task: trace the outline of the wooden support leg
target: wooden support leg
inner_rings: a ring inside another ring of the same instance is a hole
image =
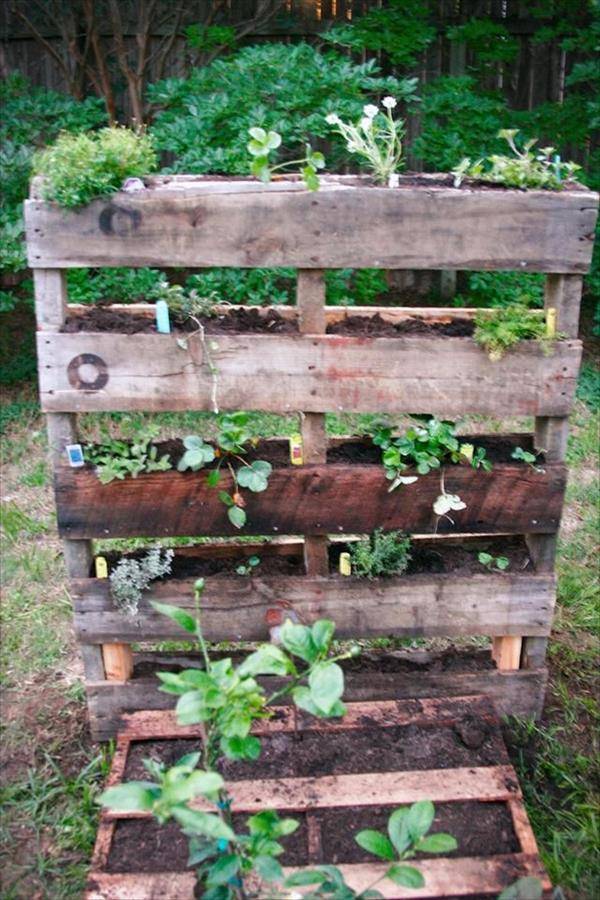
[[[325,284],[323,270],[298,270],[297,302],[299,309],[299,325],[301,333],[320,334],[325,333],[326,328],[325,305]],[[304,464],[318,464],[326,462],[327,439],[324,414],[304,413],[302,419],[303,456]],[[327,576],[329,570],[328,553],[328,537],[323,535],[306,535],[304,545],[304,559],[307,574]]]
[[[520,665],[522,642],[521,636],[503,636],[493,638],[492,657],[496,663],[498,669],[505,670],[518,669]]]
[[[123,643],[108,643],[102,645],[102,656],[106,681],[126,681],[130,679],[133,673],[133,656],[130,645]]]

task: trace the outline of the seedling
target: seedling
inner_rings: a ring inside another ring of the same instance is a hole
[[[347,150],[362,157],[366,165],[372,172],[377,182],[392,187],[397,186],[398,177],[397,172],[401,165],[402,155],[402,139],[404,135],[404,123],[402,119],[394,120],[392,111],[397,105],[396,98],[387,95],[382,101],[383,112],[374,104],[364,105],[362,118],[356,123],[344,123],[336,113],[327,114],[326,120],[328,124],[335,126],[336,130],[346,141]]]
[[[84,457],[86,462],[95,466],[96,474],[102,484],[107,484],[114,480],[122,480],[129,476],[136,478],[140,473],[166,471],[172,468],[169,454],[164,454],[159,457],[157,447],[151,444],[158,434],[157,430],[151,426],[140,433],[136,441],[132,443],[117,439],[110,439],[99,445],[88,444],[84,449]]]
[[[179,471],[190,469],[197,471],[217,457],[217,466],[208,473],[207,482],[210,487],[217,487],[220,481],[220,469],[224,464],[228,469],[234,484],[233,494],[220,490],[218,497],[226,507],[229,520],[238,530],[246,524],[247,518],[245,508],[246,503],[240,489],[246,488],[255,494],[266,490],[273,466],[266,460],[255,460],[250,463],[244,458],[249,446],[256,440],[248,427],[249,417],[247,413],[236,412],[221,416],[219,423],[219,432],[217,436],[218,451],[205,443],[200,436],[188,435],[184,440],[186,452],[178,464]],[[234,468],[235,463],[241,463],[238,467]]]
[[[544,474],[545,469],[537,465],[537,458],[536,454],[525,450],[519,446],[511,452],[511,458],[525,463],[531,467],[536,472],[540,474]]]
[[[236,574],[243,576],[248,576],[252,575],[254,569],[255,569],[259,566],[261,561],[259,556],[254,555],[247,558],[245,563],[240,564],[236,569]]]
[[[509,566],[509,558],[501,556],[495,557],[493,555],[486,552],[478,552],[478,562],[491,572],[495,571],[500,572],[504,572]]]
[[[325,158],[321,152],[313,150],[310,144],[306,144],[305,156],[299,159],[272,165],[269,158],[270,154],[279,148],[282,142],[281,135],[275,131],[267,131],[261,127],[253,127],[248,130],[251,138],[247,145],[247,149],[252,157],[251,174],[264,182],[269,182],[274,172],[300,165],[304,182],[307,188],[312,191],[318,190],[320,184],[318,171],[325,167]]]
[[[411,543],[409,537],[397,531],[385,533],[381,528],[374,531],[366,541],[359,541],[350,545],[350,554],[353,575],[370,579],[378,577],[387,577],[401,575],[406,569],[411,557],[409,552]]]
[[[471,162],[471,158],[464,158],[452,171],[455,187],[459,187],[465,177],[502,184],[508,187],[523,188],[540,188],[560,190],[566,181],[572,180],[574,174],[582,168],[573,162],[563,163],[555,154],[555,147],[544,147],[535,152],[532,149],[537,142],[536,138],[526,141],[520,150],[516,143],[517,129],[503,129],[498,132],[498,137],[505,139],[514,156],[494,155]]]
[[[532,310],[520,303],[515,303],[503,308],[494,310],[482,309],[477,312],[474,321],[475,325],[474,336],[475,341],[487,351],[490,360],[497,361],[503,357],[506,352],[524,340],[537,340],[544,351],[549,353],[550,343],[561,335],[549,336],[543,316],[540,311]]]

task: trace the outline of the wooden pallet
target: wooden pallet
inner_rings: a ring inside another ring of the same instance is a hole
[[[326,774],[316,777],[252,778],[252,764],[247,764],[247,774],[228,784],[233,797],[232,813],[251,813],[271,808],[300,817],[304,825],[297,835],[305,865],[338,862],[349,884],[359,890],[371,884],[384,867],[375,862],[334,860],[325,858],[326,835],[321,826],[323,815],[344,817],[357,810],[364,816],[375,810],[389,813],[398,806],[427,798],[451,812],[463,803],[494,804],[508,812],[515,850],[496,854],[485,857],[468,849],[472,836],[449,858],[433,858],[416,861],[426,880],[426,888],[417,891],[397,887],[385,881],[379,887],[386,898],[429,897],[493,897],[520,877],[536,876],[548,890],[550,885],[539,858],[535,839],[528,820],[516,774],[509,762],[491,701],[479,695],[452,699],[357,703],[348,704],[348,714],[340,721],[318,721],[285,706],[272,721],[256,723],[255,731],[267,743],[277,735],[318,733],[327,736],[327,748],[335,748],[336,735],[368,731],[374,749],[388,728],[415,729],[425,743],[433,730],[456,742],[458,766],[441,769],[374,771],[354,760],[352,774]],[[147,814],[110,813],[103,810],[85,900],[148,900],[161,897],[193,900],[195,874],[184,870],[155,872],[112,871],[111,855],[119,842],[124,823],[147,818]],[[126,768],[143,741],[199,740],[197,728],[177,726],[172,713],[142,712],[127,717],[120,733],[108,783],[112,786],[126,779]],[[483,723],[486,736],[477,749],[467,749],[456,735],[475,722]],[[200,798],[192,804],[199,809],[211,808]],[[493,766],[483,753],[497,754]],[[480,827],[475,814],[473,821],[473,836]],[[268,899],[268,889],[259,896]]]

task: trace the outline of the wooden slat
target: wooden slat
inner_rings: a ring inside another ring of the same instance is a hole
[[[232,182],[232,192],[211,190],[205,182],[189,183],[180,190],[157,188],[133,194],[118,194],[71,212],[35,199],[25,202],[29,266],[36,268],[83,266],[140,266],[169,264],[173,266],[290,266],[321,269],[347,267],[473,269],[498,269],[584,273],[590,264],[598,196],[584,189],[561,192],[494,190],[436,187],[391,189],[361,185],[361,179],[325,179],[319,193],[289,188],[280,183],[264,188],[258,184],[241,190]]]
[[[381,465],[325,465],[275,468],[265,492],[246,496],[249,527],[253,534],[368,533],[379,527],[421,533],[445,532],[468,533],[530,533],[555,531],[559,524],[565,485],[565,467],[561,464],[546,465],[542,474],[523,464],[496,464],[490,473],[458,465],[446,467],[445,491],[459,495],[468,507],[452,515],[455,525],[434,515],[432,506],[440,491],[440,477],[436,472],[420,477],[416,483],[390,492]],[[55,483],[59,533],[68,538],[147,536],[227,535],[235,532],[214,489],[206,485],[206,473],[155,472],[103,485],[92,471],[59,467],[55,474]],[[220,488],[231,491],[230,475],[222,475]]]
[[[134,874],[124,873],[115,874],[103,872],[93,873],[89,877],[84,900],[168,900],[193,900],[195,895],[196,877],[194,870],[189,872],[139,873]]]
[[[541,712],[547,678],[546,669],[534,669],[500,672],[494,669],[467,671],[456,669],[429,669],[415,665],[413,670],[385,673],[372,671],[361,674],[346,673],[344,699],[350,702],[381,700],[415,700],[434,697],[456,697],[482,693],[491,699],[500,714],[536,718]],[[120,683],[103,681],[87,683],[87,689],[92,733],[96,740],[105,740],[115,736],[122,722],[122,716],[141,710],[166,710],[174,707],[175,697],[159,691],[157,678],[151,676]],[[269,693],[283,686],[280,679],[262,679]],[[163,669],[171,668],[164,664]]]
[[[221,409],[258,409],[269,411],[419,413],[423,411],[449,418],[466,414],[559,416],[568,414],[572,405],[581,353],[579,341],[560,341],[546,357],[536,342],[525,342],[493,364],[471,338],[422,337],[370,338],[335,335],[215,335],[211,357],[217,369],[217,399]],[[86,411],[212,409],[212,377],[203,364],[202,345],[197,339],[191,339],[187,351],[177,345],[176,335],[91,333],[39,334],[37,339],[42,409],[46,411]]]
[[[428,798],[435,803],[458,801],[483,801],[498,802],[521,797],[513,766],[484,766],[427,770],[425,784],[423,770],[390,772],[372,772],[344,775],[271,779],[228,782],[228,791],[232,799],[231,812],[253,813],[266,809],[291,812],[342,807],[360,807],[411,804],[422,799],[425,791]],[[111,819],[152,818],[151,812],[128,813],[107,811],[106,816]],[[214,811],[214,804],[202,797],[196,797],[188,803],[193,809]]]
[[[307,623],[326,617],[336,622],[336,635],[343,637],[366,637],[388,635],[419,637],[521,634],[545,636],[550,633],[554,605],[555,579],[552,575],[517,574],[457,576],[438,574],[366,580],[352,577],[272,576],[246,578],[217,576],[207,578],[202,604],[204,636],[210,641],[269,640],[265,616],[267,609],[281,597]],[[127,616],[114,607],[107,582],[91,578],[73,580],[71,591],[74,601],[76,634],[83,643],[150,640],[183,639],[183,631],[171,619],[156,612],[150,603],[155,600],[173,605],[194,613],[193,579],[158,581],[145,593],[135,617]]]

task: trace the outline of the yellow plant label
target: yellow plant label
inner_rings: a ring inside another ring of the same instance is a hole
[[[339,563],[339,571],[341,575],[347,576],[351,576],[351,558],[349,552],[344,552],[340,554]]]
[[[107,562],[105,558],[101,556],[97,556],[95,560],[95,573],[97,578],[108,578],[108,571]]]
[[[289,437],[290,459],[291,465],[303,465],[303,447],[302,436],[299,434],[295,434]]]

